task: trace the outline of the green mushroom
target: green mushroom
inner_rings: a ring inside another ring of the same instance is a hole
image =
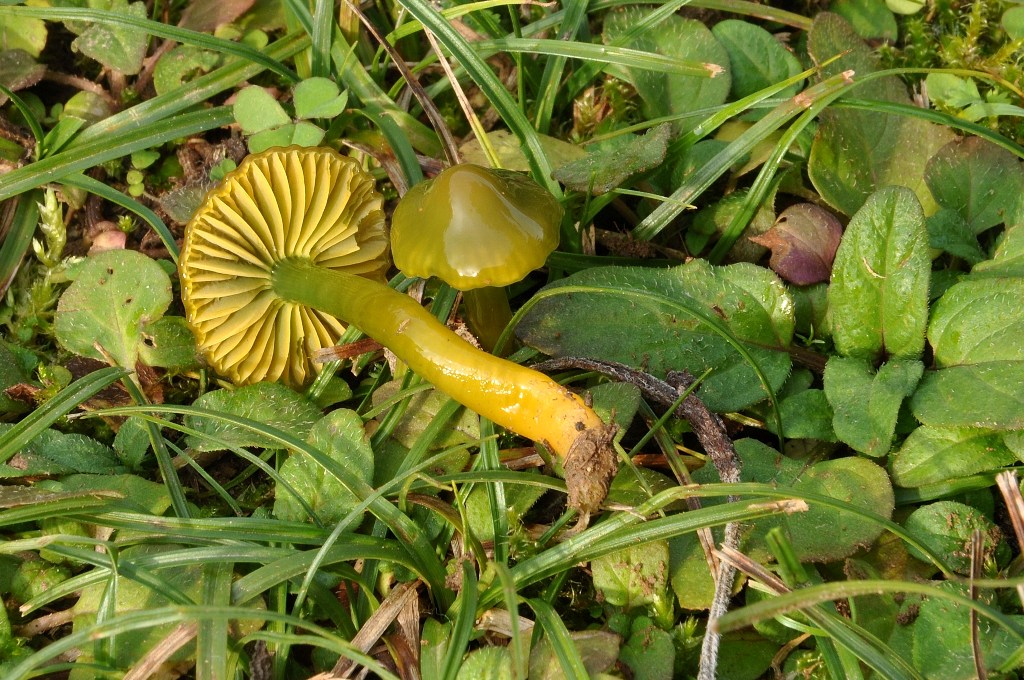
[[[389,267],[382,201],[371,176],[354,161],[328,149],[291,147],[275,148],[250,157],[210,192],[187,226],[179,267],[186,318],[211,368],[240,384],[276,379],[297,387],[308,383],[316,369],[310,357],[320,348],[334,343],[348,322],[389,349],[412,370],[457,401],[509,430],[546,446],[562,459],[571,506],[579,510],[584,521],[604,498],[618,462],[612,443],[614,427],[603,422],[583,399],[542,373],[484,352],[456,335],[412,298],[386,286],[383,276]]]
[[[395,265],[406,274],[425,278],[436,276],[462,292],[469,325],[485,349],[492,350],[512,316],[504,286],[519,282],[530,272],[542,266],[557,245],[563,208],[551,194],[527,176],[510,171],[490,169],[470,164],[460,164],[448,168],[434,178],[414,186],[398,204],[392,219],[391,244]]]

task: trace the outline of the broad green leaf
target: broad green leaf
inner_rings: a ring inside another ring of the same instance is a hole
[[[717,667],[717,678],[728,678],[732,680],[756,680],[766,677],[779,650],[779,645],[751,631],[731,632],[723,636],[720,643],[720,655]]]
[[[1006,229],[991,259],[979,263],[972,269],[971,278],[990,277],[1024,277],[1024,215],[1020,215],[1014,223]],[[1024,200],[1021,200],[1021,212],[1024,213]]]
[[[600,592],[605,602],[626,609],[653,606],[660,609],[664,609],[668,591],[669,557],[669,547],[666,541],[652,541],[612,553],[592,560],[590,564],[595,588]]]
[[[114,112],[108,100],[99,94],[88,91],[83,91],[77,93],[68,99],[61,114],[61,119],[68,117],[83,119],[86,125],[94,124],[111,116]]]
[[[811,464],[784,456],[762,443],[748,438],[735,441],[736,451],[742,463],[741,480],[769,483],[780,489],[792,489],[842,500],[883,518],[889,519],[895,506],[894,493],[887,472],[874,462],[862,457],[848,457]],[[766,559],[769,555],[764,537],[772,527],[782,527],[801,561],[830,562],[844,558],[873,543],[883,533],[883,526],[872,520],[812,503],[809,511],[759,520],[746,526],[740,549],[755,559]],[[683,608],[707,609],[714,588],[704,555],[694,535],[686,535],[670,541],[672,556],[671,584]],[[692,474],[696,483],[719,482],[717,473],[709,463]],[[705,505],[721,503],[718,499],[702,499]]]
[[[997,361],[1024,361],[1024,344],[1019,341],[1024,330],[1024,278],[1008,277],[961,281],[949,289],[936,303],[928,329],[928,338],[934,352],[936,365],[940,368]]]
[[[876,372],[870,363],[863,359],[834,356],[829,358],[824,375],[824,387],[827,398],[834,411],[833,428],[838,439],[858,451],[874,457],[885,456],[889,451],[893,440],[898,414],[904,399],[912,394],[923,373],[924,367],[920,361],[894,359],[881,365]]]
[[[831,206],[848,215],[853,215],[873,192],[889,185],[907,186],[916,193],[926,213],[931,214],[936,206],[924,180],[925,164],[937,150],[955,137],[950,129],[913,118],[864,110],[828,109],[822,113],[817,135],[812,146],[808,169],[812,184]],[[845,55],[825,68],[823,76],[845,69],[851,69],[862,75],[878,70],[878,58],[839,16],[825,12],[816,16],[808,38],[808,49],[818,63],[840,54]],[[858,98],[910,104],[905,87],[896,77],[886,77],[866,82],[852,92]]]
[[[1018,6],[1008,7],[1003,14],[1000,22],[1010,39],[1015,40],[1020,40],[1024,39],[1024,7]]]
[[[137,416],[131,416],[122,423],[113,441],[113,448],[120,461],[132,471],[139,470],[151,445],[146,421]]]
[[[308,399],[285,386],[278,383],[261,382],[231,390],[224,389],[206,393],[195,400],[194,406],[213,412],[226,413],[246,418],[286,432],[304,441],[313,426],[321,417],[319,410]],[[225,449],[225,444],[213,441],[208,437],[215,437],[228,444],[244,447],[283,448],[281,444],[246,428],[212,418],[189,416],[184,421],[187,426],[201,433],[187,437],[188,446],[197,451],[212,451]]]
[[[469,653],[461,663],[455,680],[516,680],[516,675],[511,654],[507,647],[495,646],[485,646]]]
[[[48,34],[48,30],[44,21],[37,18],[4,15],[0,14],[0,43],[6,51],[21,50],[38,59],[45,46]],[[9,81],[1,81],[10,88]]]
[[[293,90],[293,97],[296,117],[300,119],[325,118],[332,119],[340,115],[347,105],[348,93],[341,93],[336,83],[326,78],[315,77],[303,80],[296,85]]]
[[[210,572],[201,562],[160,566],[160,554],[181,550],[181,546],[152,543],[128,546],[118,551],[118,560],[124,560],[127,569],[146,578],[118,578],[116,588],[111,588],[107,578],[84,587],[72,610],[74,632],[80,632],[95,624],[101,612],[109,616],[111,611],[121,615],[173,605],[204,604],[208,595]],[[174,623],[120,631],[117,646],[106,647],[101,640],[81,647],[81,655],[76,660],[85,672],[71,677],[93,677],[98,655],[108,667],[126,670],[146,657],[147,651],[163,642],[175,627]],[[175,674],[173,670],[184,664],[194,665],[195,645],[179,645],[172,655],[162,656],[163,662],[155,667],[151,675],[168,676]],[[235,634],[244,635],[259,629],[261,621],[240,619],[230,622]],[[257,597],[249,606],[261,607],[262,601]],[[106,601],[112,594],[113,602]]]
[[[958,502],[950,501],[941,501],[918,507],[903,523],[904,529],[935,553],[944,556],[947,565],[957,573],[964,575],[970,574],[971,539],[974,531],[979,529],[985,542],[985,552],[991,555],[999,541],[1000,535],[999,529],[978,509]],[[911,545],[911,554],[917,553]]]
[[[314,425],[308,442],[369,484],[373,480],[374,457],[360,417],[354,411],[340,409],[333,411]],[[281,467],[280,473],[314,510],[322,522],[328,525],[341,521],[360,501],[342,483],[313,460],[299,453],[292,453]],[[286,489],[277,489],[273,512],[276,517],[289,521],[308,521],[308,516],[302,505]]]
[[[150,366],[181,370],[196,366],[198,362],[195,339],[184,318],[175,316],[167,316],[155,320],[144,327],[142,334],[142,342],[139,348],[140,361]]]
[[[949,73],[942,72],[938,73],[929,73],[925,81],[929,99],[938,104],[956,108],[962,108],[978,102],[984,101],[978,89],[976,81],[972,78],[965,78]]]
[[[838,0],[829,6],[830,11],[837,13],[841,16],[851,25],[858,35],[866,39],[880,39],[895,43],[898,36],[898,27],[892,11],[883,3],[873,0]]]
[[[666,271],[647,268],[607,267],[585,270],[549,285],[516,329],[525,342],[553,356],[584,356],[624,363],[663,377],[669,370],[688,370],[696,376],[711,368],[698,393],[710,409],[718,411],[739,410],[768,396],[753,368],[737,347],[737,339],[759,366],[773,390],[781,386],[792,366],[788,354],[781,350],[789,345],[793,331],[793,304],[781,282],[768,270],[745,263],[713,268],[698,259]]]
[[[53,564],[43,559],[25,559],[18,567],[11,579],[11,588],[10,595],[15,603],[22,603],[40,595],[66,581],[71,575],[70,569],[63,565]]]
[[[253,135],[249,140],[249,148],[252,153],[258,153],[273,147],[298,146],[309,147],[319,145],[325,135],[325,131],[317,126],[307,121],[301,121],[294,124],[290,123],[270,130],[264,130]]]
[[[921,426],[912,432],[891,459],[891,471],[894,484],[904,487],[916,487],[960,478],[997,469],[1017,461],[1017,457],[1004,442],[1001,433],[975,428],[948,428]]]
[[[495,153],[503,169],[527,172],[530,168],[519,140],[507,130],[499,129],[486,132],[487,141]],[[551,168],[557,169],[570,162],[586,157],[588,152],[581,147],[551,136],[538,134],[538,142]],[[464,161],[487,167],[490,162],[478,139],[474,136],[458,148]]]
[[[703,23],[673,14],[657,25],[657,29],[649,31],[625,44],[617,43],[617,38],[645,16],[649,10],[629,7],[607,13],[602,36],[605,44],[619,44],[625,47],[676,58],[680,60],[710,63],[722,67],[722,71],[712,78],[654,72],[630,68],[625,69],[642,102],[644,112],[648,119],[665,116],[686,114],[696,110],[716,106],[726,101],[731,85],[728,53]],[[700,119],[691,117],[682,119],[677,125],[677,130],[684,131],[694,127]]]
[[[391,437],[405,448],[412,448],[416,442],[440,411],[450,400],[448,396],[431,388],[408,397],[400,422],[391,431]],[[431,450],[451,448],[464,444],[478,442],[480,438],[479,416],[464,408],[457,416],[450,419],[443,435],[436,438],[431,445]],[[371,399],[375,407],[396,395],[401,386],[402,380],[395,380],[379,386],[373,393]]]
[[[925,0],[886,0],[885,5],[895,13],[899,14],[910,15],[914,14],[920,11],[926,4]]]
[[[29,53],[21,49],[6,49],[0,52],[0,83],[14,92],[34,85],[40,81],[47,72],[46,66],[37,62]],[[0,92],[0,104],[6,103],[8,97]],[[0,27],[4,19],[0,18]]]
[[[903,187],[888,187],[874,193],[849,223],[836,254],[828,296],[830,322],[835,345],[841,355],[873,359],[884,353],[899,358],[916,358],[923,352],[926,325],[930,263],[924,215],[913,193]]]
[[[930,247],[944,251],[956,257],[960,257],[970,264],[976,264],[986,259],[986,255],[981,248],[974,232],[958,211],[943,207],[927,218],[926,223]]]
[[[1007,430],[1024,429],[1024,394],[1020,389],[1024,376],[1024,348],[1018,339],[1024,328],[1024,278],[1015,277],[966,279],[952,286],[935,305],[928,333],[938,370],[926,375],[911,402],[915,416],[924,424],[940,427],[979,427]]]
[[[712,29],[712,34],[727,51],[731,67],[730,72],[732,78],[730,94],[732,100],[740,99],[800,73],[803,69],[798,59],[773,35],[759,26],[746,21],[729,19],[716,23]],[[801,85],[795,84],[779,92],[776,97],[788,97],[799,91]]]
[[[813,185],[829,204],[844,214],[853,215],[873,191],[889,185],[905,186],[913,190],[924,207],[931,213],[937,208],[923,177],[928,158],[954,137],[948,128],[899,115],[847,109],[830,109],[821,114],[818,133],[812,146],[808,170]]]
[[[625,183],[632,176],[655,168],[663,163],[671,133],[671,125],[663,124],[649,130],[642,136],[630,136],[615,144],[590,154],[579,160],[565,164],[553,172],[553,177],[569,188],[578,192],[598,195],[606,193]]]
[[[632,621],[629,635],[620,651],[619,658],[631,671],[631,677],[635,680],[672,680],[675,676],[675,661],[676,651],[672,635],[659,627],[647,616],[640,616]]]
[[[1024,170],[1019,159],[1008,151],[978,137],[969,136],[951,142],[938,151],[927,164],[925,178],[936,201],[943,207],[956,212],[967,224],[974,234],[978,234],[998,224],[1004,223],[1013,212],[1024,189]]]
[[[1024,395],[1019,387],[1024,384],[1024,361],[995,361],[979,364],[958,366],[927,372],[910,402],[915,417],[924,424],[939,427],[974,427],[1007,430],[1024,429]]]
[[[783,399],[780,404],[780,412],[785,436],[790,439],[811,439],[828,442],[837,442],[837,435],[833,428],[834,412],[823,390],[813,389],[806,389]],[[769,419],[767,423],[769,430],[774,432],[775,428]]]
[[[19,364],[14,354],[4,344],[0,342],[0,413],[6,413],[13,414],[28,410],[28,405],[7,395],[6,389],[14,385],[27,381],[28,377],[26,373]]]
[[[697,253],[703,252],[711,236],[724,234],[738,214],[743,210],[748,199],[748,192],[744,189],[727,195],[710,205],[700,210],[694,217],[686,234],[686,244],[691,251]],[[726,253],[726,259],[735,262],[760,262],[768,247],[758,242],[758,238],[770,231],[776,220],[773,198],[760,205],[741,235]]]
[[[1012,634],[986,617],[978,617],[975,625],[971,618],[969,609],[961,604],[937,597],[925,599],[914,611],[912,627],[912,658],[914,665],[925,677],[946,680],[971,680],[978,677],[972,642],[976,634],[981,658],[989,672],[995,674],[1001,665],[1019,650],[1019,644]],[[967,595],[967,585],[945,582],[938,586],[961,595]],[[1024,617],[1014,615],[1009,617],[1018,629],[1024,622]],[[995,605],[992,596],[985,592],[981,598],[986,604]],[[971,633],[976,626],[977,634]]]
[[[135,251],[117,250],[102,253],[86,260],[78,271],[71,286],[61,295],[54,321],[56,338],[64,348],[79,355],[103,361],[112,358],[118,366],[134,370],[149,324],[160,318],[171,302],[171,282],[165,270],[155,261]]]
[[[568,633],[569,641],[582,661],[587,674],[591,677],[599,677],[614,666],[620,650],[621,638],[612,632],[599,630],[588,630]],[[529,680],[563,680],[567,675],[556,652],[552,647],[549,637],[545,636],[530,652],[529,667]]]
[[[505,489],[505,507],[499,511],[505,513],[510,533],[517,534],[522,531],[523,517],[546,491],[541,487],[519,484],[506,484]],[[468,527],[480,541],[494,541],[495,530],[487,489],[482,486],[475,486],[466,501],[465,513]]]
[[[165,486],[132,474],[73,474],[62,478],[59,482],[51,481],[42,483],[49,489],[65,495],[104,494],[112,492],[121,497],[118,501],[120,509],[160,516],[171,507],[171,498]]]
[[[148,47],[149,35],[143,30],[124,25],[112,24],[88,23],[83,26],[80,22],[68,22],[69,28],[80,34],[72,44],[73,48],[111,69],[127,75],[139,74]],[[130,4],[125,0],[108,0],[99,8],[141,19],[148,18],[145,4],[141,2],[134,2]]]
[[[221,0],[217,2],[190,2],[182,13],[179,23],[182,27],[197,31],[214,32],[217,28],[230,23],[243,16],[254,4],[254,0]]]
[[[870,47],[844,18],[837,14],[829,12],[820,12],[815,17],[807,36],[809,52],[817,62],[822,63],[834,57],[839,58],[823,66],[822,78],[852,69],[857,77],[880,70],[881,64],[877,51]],[[905,85],[895,76],[887,76],[868,81],[853,91],[858,98],[898,102],[909,102]]]
[[[256,86],[248,86],[237,93],[232,109],[232,113],[245,134],[252,134],[289,123],[291,119],[280,104],[263,88]]]
[[[124,471],[110,447],[82,434],[65,434],[50,428],[41,432],[4,464],[0,464],[0,478],[6,478],[70,474],[74,473],[115,474]],[[14,426],[0,423],[0,437]]]
[[[876,595],[869,595],[849,599],[852,621],[877,637],[881,640],[888,640],[896,626],[900,607],[892,593],[881,593]],[[860,559],[853,557],[845,561],[844,570],[848,579],[869,580],[880,579],[882,576],[870,559]]]

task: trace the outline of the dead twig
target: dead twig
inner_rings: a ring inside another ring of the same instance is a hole
[[[695,383],[692,375],[684,371],[671,371],[663,381],[643,372],[622,364],[577,357],[564,357],[543,362],[533,367],[538,370],[561,370],[572,368],[599,372],[636,386],[649,398],[665,406],[671,406]],[[721,418],[709,411],[700,399],[691,393],[677,405],[675,415],[688,420],[723,482],[737,484],[740,480],[740,462]],[[712,630],[711,624],[727,612],[736,573],[734,566],[728,562],[711,560],[716,585],[709,613],[709,628],[703,639],[698,680],[713,680],[716,676],[720,634]],[[739,524],[729,522],[724,529],[723,549],[737,550],[739,543]],[[729,496],[730,501],[738,500],[733,496]]]

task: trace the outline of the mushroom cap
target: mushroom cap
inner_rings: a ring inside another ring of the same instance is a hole
[[[392,219],[391,245],[395,265],[407,275],[423,277],[437,276],[461,291],[490,286],[504,286],[518,281],[543,264],[558,243],[563,208],[550,193],[524,174],[461,163],[448,168],[432,179],[416,185],[399,202]]]
[[[271,274],[276,263],[286,258],[302,259],[320,266],[382,280],[388,267],[388,243],[381,197],[372,178],[357,162],[328,148],[273,148],[247,158],[216,187],[209,192],[187,226],[179,265],[186,318],[209,365],[238,385],[277,379],[295,387],[307,383],[316,371],[311,357],[318,349],[335,344],[345,329],[335,318],[295,302],[281,299],[272,288]]]

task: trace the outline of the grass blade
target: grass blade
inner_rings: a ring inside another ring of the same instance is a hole
[[[245,60],[236,60],[209,73],[195,78],[179,87],[126,109],[88,127],[71,141],[67,149],[72,149],[101,138],[109,141],[111,134],[121,135],[133,130],[145,127],[206,101],[215,95],[230,89],[266,70],[264,66]],[[268,46],[265,51],[268,56],[278,60],[288,59],[309,46],[309,38],[300,34],[291,34]]]
[[[844,90],[850,83],[850,74],[839,74],[807,89],[797,96],[782,103],[729,144],[727,148],[713,158],[711,162],[703,166],[690,175],[678,189],[671,194],[670,200],[661,204],[638,224],[631,233],[640,240],[650,240],[662,231],[684,210],[684,206],[691,203],[707,189],[736,162],[769,134],[787,123],[815,101]]]
[[[217,107],[178,115],[173,118],[120,134],[111,139],[98,139],[71,147],[54,155],[10,172],[0,177],[0,201],[50,182],[61,181],[67,176],[88,169],[104,162],[128,155],[136,151],[156,146],[175,139],[192,135],[229,124],[234,120],[230,107]]]
[[[88,374],[67,386],[51,399],[9,429],[0,439],[0,462],[6,462],[36,436],[62,417],[110,385],[128,375],[127,371],[118,367],[106,367]]]
[[[446,680],[455,680],[467,649],[476,619],[478,596],[478,585],[476,575],[471,560],[463,560],[461,564],[462,568],[462,576],[461,593],[455,614],[451,636],[448,642],[444,660],[442,677]]]
[[[562,677],[572,680],[586,680],[590,677],[568,630],[558,614],[551,605],[541,599],[526,599],[525,603],[529,605],[535,613],[537,625],[543,630],[550,645],[559,661]]]
[[[712,77],[715,72],[711,65],[700,62],[687,61],[655,53],[624,47],[546,39],[524,38],[499,38],[473,43],[477,50],[484,58],[499,52],[508,52],[553,55],[563,60],[570,58],[607,64],[612,64],[655,72],[689,76]]]
[[[17,203],[14,207],[15,213],[8,231],[0,245],[0,296],[4,296],[17,274],[23,259],[31,244],[38,222],[38,203],[40,199],[39,192],[33,192],[19,198]],[[4,207],[12,207],[12,203]]]
[[[441,44],[448,50],[467,72],[509,128],[519,139],[535,180],[557,197],[561,196],[560,187],[550,176],[551,168],[540,144],[537,132],[502,83],[462,35],[452,27],[444,17],[436,11],[427,0],[400,0],[400,4],[427,29],[433,33]]]
[[[538,88],[539,94],[535,108],[534,125],[538,132],[547,133],[550,128],[552,115],[562,82],[567,58],[562,55],[546,61]],[[579,31],[586,28],[587,2],[569,3],[559,30],[558,38],[566,44],[581,45],[586,43],[576,43],[575,38]],[[520,62],[520,83],[522,83],[522,66]],[[521,39],[520,35],[515,39]],[[522,95],[522,87],[519,94]]]

